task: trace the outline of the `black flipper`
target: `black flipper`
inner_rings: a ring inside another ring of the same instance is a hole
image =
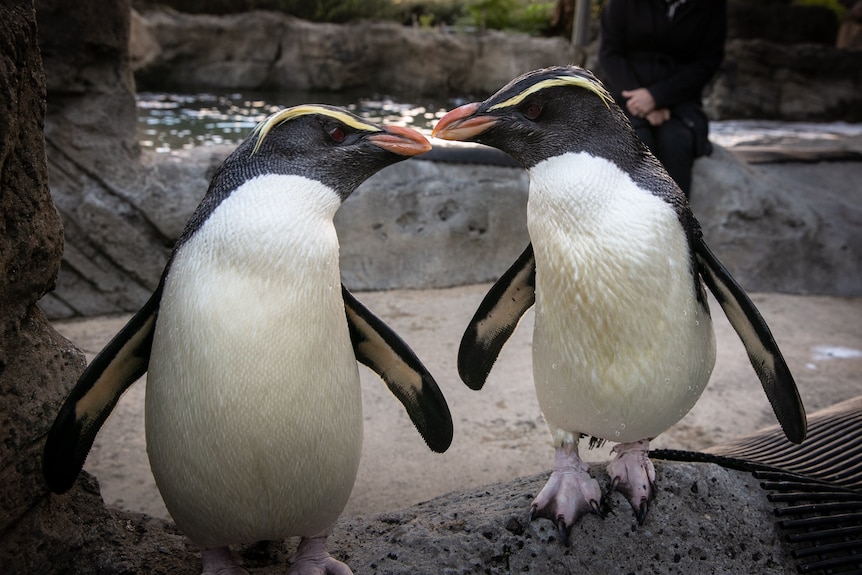
[[[430,449],[439,453],[446,452],[453,438],[453,423],[445,398],[431,375],[406,343],[388,326],[365,307],[342,285],[342,292],[350,334],[356,358],[379,375],[390,390],[403,405],[412,421]]]
[[[149,300],[97,356],[85,370],[61,408],[47,437],[43,455],[43,474],[50,489],[56,493],[63,493],[69,490],[80,472],[97,433],[124,391],[147,371],[152,344],[156,317],[160,302],[162,288],[161,283]]]
[[[505,343],[513,333],[523,315],[535,302],[535,261],[532,244],[529,244],[516,261],[498,280],[485,297],[470,322],[462,338],[458,355],[458,371],[461,378],[471,389],[478,390],[482,388],[491,369]]]
[[[703,241],[701,238],[693,243],[698,265],[698,271],[718,301],[731,324],[741,339],[776,416],[787,438],[794,443],[800,443],[806,438],[807,424],[805,411],[795,382],[769,328],[751,300]]]

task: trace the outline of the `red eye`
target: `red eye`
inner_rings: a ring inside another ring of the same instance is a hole
[[[536,120],[542,112],[542,108],[539,104],[531,103],[524,108],[523,112],[525,117],[531,120]]]
[[[345,131],[340,127],[335,127],[330,130],[329,135],[335,142],[340,143],[344,141],[346,137]]]

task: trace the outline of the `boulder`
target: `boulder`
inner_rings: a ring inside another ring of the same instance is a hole
[[[361,185],[338,211],[335,221],[340,238],[342,279],[351,290],[371,290],[454,286],[495,280],[529,241],[526,231],[527,174],[520,168],[486,163],[452,163],[457,153],[440,162],[415,158],[386,168]],[[862,162],[750,164],[716,144],[714,154],[695,163],[692,203],[711,247],[748,290],[862,296],[862,235],[855,223],[862,217],[859,190],[855,183],[862,174]],[[209,177],[231,149],[225,145],[162,154],[144,153],[145,176],[136,192],[126,196],[127,207],[117,216],[108,211],[100,231],[128,253],[125,262],[141,280],[139,286],[156,284],[168,255],[166,246],[176,239],[207,188]],[[124,286],[124,275],[103,279],[104,296],[61,282],[56,294],[48,294],[40,304],[52,318],[138,310],[150,293],[141,287],[132,298],[129,289],[110,289],[113,285]],[[89,262],[76,252],[67,255],[79,269],[98,269],[98,261]],[[129,234],[137,222],[146,222],[153,235]],[[469,145],[458,151],[468,158]],[[124,215],[139,214],[131,223]]]
[[[144,29],[133,33],[133,39],[146,37],[149,47],[138,41],[130,48],[140,66],[135,72],[140,90],[214,90],[333,91],[356,90],[394,94],[431,95],[491,93],[517,75],[536,68],[575,60],[575,50],[563,38],[534,38],[524,35],[489,31],[474,36],[407,27],[391,22],[358,22],[344,25],[308,22],[279,13],[259,11],[223,16],[182,14],[169,9],[144,12],[133,24]]]
[[[726,46],[726,58],[713,82],[706,92],[705,107],[711,119],[767,119],[789,121],[837,121],[862,122],[862,52],[838,49],[831,46],[815,44],[798,44],[782,45],[758,39],[746,40],[730,40]]]
[[[139,154],[136,129],[135,83],[128,57],[130,17],[130,4],[128,0],[112,4],[110,8],[91,9],[86,5],[77,10],[70,10],[66,3],[59,0],[37,0],[36,5],[39,22],[39,43],[45,70],[47,93],[50,104],[45,120],[45,133],[50,163],[58,156],[63,156],[71,169],[90,172],[92,179],[110,181],[128,172]]]
[[[335,221],[340,240],[342,279],[353,290],[374,290],[398,288],[447,287],[492,281],[513,263],[512,254],[520,253],[529,241],[525,223],[528,182],[526,172],[521,168],[409,160],[385,169],[360,186],[337,213]]]
[[[771,291],[791,293],[862,296],[862,229],[856,224],[862,216],[859,204],[862,196],[856,183],[862,176],[862,162],[775,163],[751,165],[716,145],[713,156],[696,161],[691,203],[709,245],[744,288],[750,291]]]
[[[68,550],[86,548],[91,529],[108,515],[101,499],[87,499],[83,482],[72,491],[68,500],[60,502],[51,500],[41,475],[41,451],[52,416],[84,367],[84,355],[56,332],[37,306],[37,299],[54,287],[63,249],[63,232],[60,216],[50,197],[43,135],[46,91],[39,50],[35,12],[32,2],[0,2],[0,134],[0,276],[0,448],[0,482],[4,486],[0,498],[0,563],[10,573],[53,573],[72,565],[85,570],[88,561],[98,564],[94,556],[82,551],[80,559]],[[61,561],[50,562],[59,553],[65,554]]]

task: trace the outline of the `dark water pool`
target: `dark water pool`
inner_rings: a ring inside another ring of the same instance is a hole
[[[355,94],[309,93],[273,93],[187,94],[142,92],[137,95],[139,144],[145,149],[166,153],[170,151],[215,144],[236,144],[246,137],[255,125],[271,113],[281,108],[306,103],[321,103],[342,106],[371,121],[412,127],[428,136],[437,120],[449,110],[468,101],[460,98],[405,101],[391,96],[371,96]],[[777,144],[787,140],[828,139],[862,134],[862,124],[832,123],[794,123],[752,120],[736,121],[711,122],[711,140],[723,146]]]
[[[257,124],[272,112],[285,107],[306,103],[321,103],[341,106],[371,121],[412,127],[429,136],[435,122],[450,109],[467,101],[458,99],[438,100],[422,100],[406,102],[387,96],[362,97],[348,94],[282,93],[183,94],[169,93],[140,93],[137,100],[139,140],[143,148],[161,152],[213,144],[234,144],[244,139]]]

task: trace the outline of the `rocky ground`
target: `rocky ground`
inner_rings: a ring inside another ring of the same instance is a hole
[[[625,501],[616,494],[608,498],[612,511],[604,521],[591,515],[574,529],[570,548],[561,546],[549,521],[526,519],[530,502],[545,482],[553,454],[531,385],[530,348],[532,316],[528,315],[507,345],[484,390],[472,392],[458,380],[454,365],[457,344],[465,323],[488,288],[486,284],[447,289],[367,292],[356,294],[412,345],[437,378],[452,410],[456,432],[452,447],[443,456],[428,451],[399,405],[372,372],[361,369],[365,418],[365,448],[354,492],[332,537],[335,556],[350,562],[357,573],[569,573],[582,568],[614,573],[795,573],[780,531],[775,531],[771,505],[750,475],[710,465],[658,463],[659,493],[645,525],[638,528]],[[861,393],[862,364],[862,299],[758,293],[752,298],[772,328],[796,378],[809,413]],[[653,446],[697,450],[744,435],[775,421],[739,340],[713,301],[718,345],[717,364],[709,387],[690,414],[654,442]],[[149,471],[143,436],[143,381],[129,389],[100,434],[85,467],[100,481],[102,495],[109,506],[168,518]],[[127,316],[56,322],[56,327],[91,356],[127,320]],[[275,573],[294,547],[295,541],[242,548],[247,565],[256,573]],[[141,556],[156,553],[163,542],[148,544],[146,538],[165,529],[160,522],[118,512],[136,537]],[[195,573],[195,547],[174,534],[184,553],[170,558],[180,572]],[[610,446],[585,453],[601,483]]]

